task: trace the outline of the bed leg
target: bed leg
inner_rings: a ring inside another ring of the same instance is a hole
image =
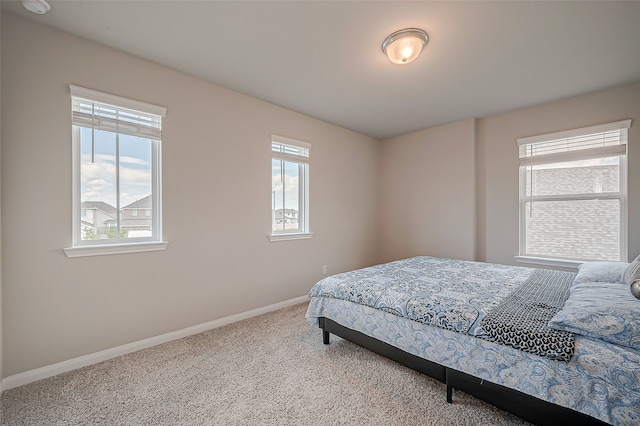
[[[325,317],[321,317],[317,319],[319,320],[318,327],[322,329],[323,337],[323,343],[326,345],[330,344],[329,343],[329,337],[330,333],[325,329]]]
[[[447,367],[445,370],[446,391],[446,399],[447,403],[452,403],[452,386],[449,382],[449,370]]]

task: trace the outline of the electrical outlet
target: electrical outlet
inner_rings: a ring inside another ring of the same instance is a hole
[[[322,274],[325,275],[329,272],[328,271],[327,265],[323,265],[322,268]]]

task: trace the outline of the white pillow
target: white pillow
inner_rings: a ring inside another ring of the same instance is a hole
[[[581,264],[578,269],[578,272],[574,280],[574,284],[577,284],[589,282],[600,282],[623,283],[624,275],[630,264],[625,262],[603,261],[595,261]]]

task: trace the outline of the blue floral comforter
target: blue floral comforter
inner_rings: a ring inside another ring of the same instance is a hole
[[[527,268],[431,257],[415,257],[340,274],[323,279],[314,286],[309,293],[310,297],[328,297],[345,300],[374,308],[415,321],[470,335],[487,337],[480,325],[484,315],[497,305],[514,289],[526,281],[534,270]]]

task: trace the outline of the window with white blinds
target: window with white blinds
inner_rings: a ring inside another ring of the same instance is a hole
[[[271,135],[272,166],[271,229],[270,240],[276,240],[306,238],[310,237],[309,226],[309,165],[311,144],[277,135]]]
[[[144,251],[162,249],[149,244],[162,242],[161,181],[161,157],[162,119],[166,114],[166,108],[76,86],[70,85],[72,103],[73,183],[73,247],[64,250],[68,256],[102,254],[110,254],[115,246],[128,246],[127,251]],[[108,247],[110,251],[101,251],[99,247]],[[145,215],[135,214],[140,210],[145,210]],[[76,250],[89,247],[93,250]]]
[[[520,257],[528,257],[581,262],[595,260],[627,261],[627,184],[626,161],[628,129],[631,125],[631,119],[616,122],[566,131],[518,139],[520,163]]]

